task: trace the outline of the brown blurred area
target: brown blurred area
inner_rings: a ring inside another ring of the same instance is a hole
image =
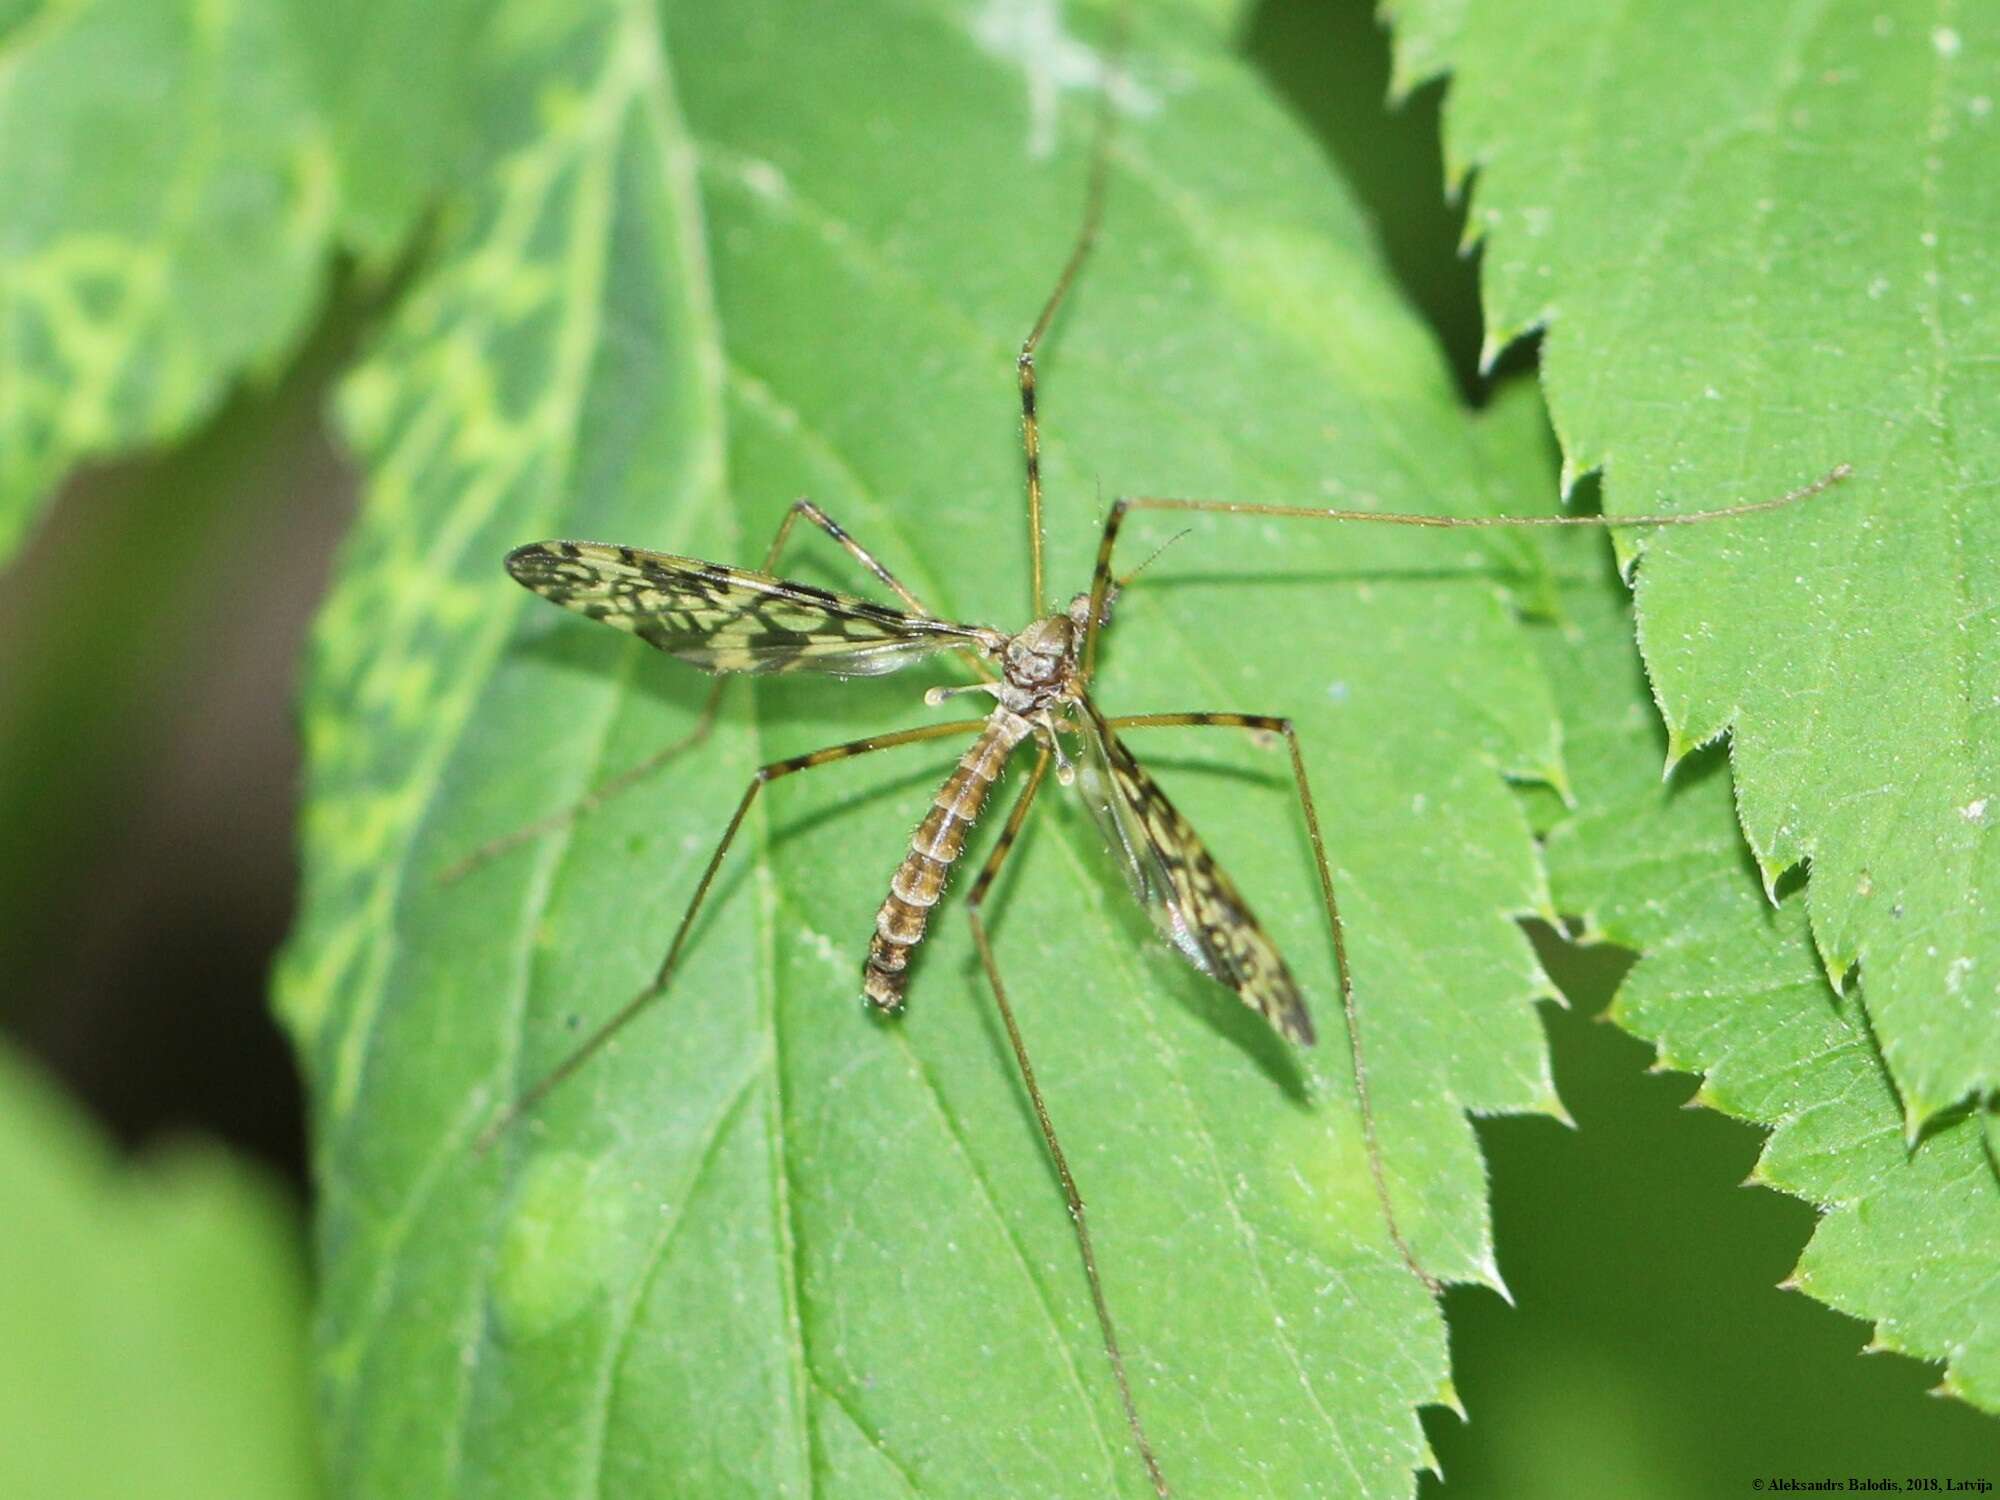
[[[303,1098],[291,1055],[265,1005],[268,970],[291,917],[297,877],[294,838],[300,768],[295,709],[304,640],[356,501],[356,479],[325,424],[330,384],[351,355],[367,312],[350,276],[337,276],[309,345],[273,379],[238,393],[186,443],[75,475],[0,579],[0,974],[0,1025],[130,1147],[183,1131],[223,1138],[273,1165],[304,1190]]]

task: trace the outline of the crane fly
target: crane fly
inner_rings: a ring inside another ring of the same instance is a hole
[[[1374,1192],[1389,1236],[1406,1267],[1435,1296],[1441,1285],[1419,1262],[1398,1225],[1377,1142],[1359,1015],[1326,846],[1295,724],[1286,715],[1224,711],[1104,715],[1089,693],[1098,647],[1124,584],[1111,565],[1125,519],[1141,510],[1439,528],[1577,526],[1643,528],[1708,523],[1780,509],[1822,492],[1850,474],[1846,464],[1779,498],[1697,512],[1631,516],[1462,516],[1327,509],[1313,506],[1142,496],[1116,499],[1104,520],[1089,588],[1055,611],[1046,606],[1035,354],[1096,240],[1106,189],[1111,94],[1100,89],[1097,135],[1080,227],[1018,358],[1033,612],[1018,632],[937,618],[884,564],[808,498],[788,509],[760,571],[615,544],[553,539],[517,547],[504,561],[512,578],[535,593],[717,676],[692,733],[596,788],[573,806],[481,847],[443,873],[446,880],[586,813],[703,738],[714,721],[724,677],[735,674],[881,676],[938,656],[963,658],[979,680],[926,692],[929,706],[963,693],[991,696],[988,714],[870,736],[768,763],[754,772],[708,859],[652,981],[600,1024],[494,1120],[481,1137],[482,1148],[541,1101],[668,989],[696,918],[753,802],[772,781],[897,747],[967,736],[973,741],[937,791],[890,878],[860,968],[864,1004],[890,1016],[904,1011],[911,966],[970,834],[1012,756],[1032,744],[1033,764],[963,904],[1022,1085],[1062,1188],[1104,1346],[1138,1458],[1158,1496],[1171,1491],[1131,1388],[1083,1204],[1004,982],[982,908],[1053,766],[1080,797],[1131,890],[1168,943],[1190,966],[1230,989],[1291,1044],[1313,1046],[1316,1031],[1304,996],[1285,959],[1237,887],[1125,742],[1124,731],[1151,728],[1230,728],[1283,742],[1318,877]],[[827,535],[901,602],[899,608],[775,575],[789,531],[802,518]]]

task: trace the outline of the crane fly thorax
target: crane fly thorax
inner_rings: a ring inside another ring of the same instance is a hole
[[[994,693],[1001,706],[1018,715],[1034,715],[1075,697],[1079,691],[1079,653],[1082,630],[1069,612],[1039,619],[1009,639],[1001,653],[1003,679]]]

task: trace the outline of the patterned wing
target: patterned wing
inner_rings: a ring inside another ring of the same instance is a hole
[[[525,545],[507,555],[507,570],[522,585],[559,605],[634,634],[661,650],[710,672],[774,673],[808,671],[844,676],[886,674],[924,656],[959,647],[983,645],[992,634],[974,627],[910,615],[855,597],[709,562],[608,544],[554,540]]]
[[[1192,966],[1226,984],[1288,1040],[1310,1046],[1316,1037],[1297,984],[1278,949],[1191,826],[1087,701],[1078,716],[1085,748],[1076,785],[1126,875],[1133,892],[1161,932]]]

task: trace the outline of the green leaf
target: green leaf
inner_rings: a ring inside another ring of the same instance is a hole
[[[1490,345],[1542,326],[1543,381],[1570,475],[1602,467],[1608,511],[1692,510],[1783,493],[1843,461],[1857,476],[1834,495],[1746,530],[1689,528],[1644,539],[1638,627],[1674,755],[1729,730],[1740,819],[1770,886],[1788,866],[1811,861],[1805,907],[1827,973],[1863,966],[1870,1014],[1911,1129],[1969,1093],[2000,1088],[2000,917],[1993,900],[2000,788],[1996,701],[2000,512],[1991,502],[2000,449],[2000,300],[2000,176],[1990,169],[2000,138],[2000,9],[1902,0],[1743,6],[1728,0],[1633,8],[1571,0],[1396,0],[1402,81],[1450,68],[1445,137],[1453,176],[1478,170],[1468,224],[1481,241]]]
[[[926,719],[921,670],[885,681],[734,683],[713,738],[595,816],[441,887],[449,863],[688,730],[707,687],[695,673],[523,595],[499,568],[509,547],[546,535],[592,536],[754,565],[793,496],[809,492],[945,615],[1019,626],[1028,595],[1013,351],[1061,262],[1082,196],[1105,16],[1012,6],[877,4],[839,7],[683,4],[598,10],[507,54],[488,173],[449,207],[434,260],[343,406],[367,473],[367,505],[317,632],[307,702],[306,896],[279,992],[315,1093],[328,1444],[341,1493],[1012,1494],[1143,1493],[1062,1205],[957,912],[940,912],[900,1024],[869,1024],[858,1007],[860,961],[889,873],[956,748],[888,753],[782,781],[752,812],[668,997],[489,1154],[472,1149],[486,1121],[651,974],[731,807],[760,761]],[[1300,973],[1327,1040],[1296,1054],[1154,940],[1087,821],[1053,782],[991,909],[1000,959],[1085,1196],[1142,1409],[1180,1494],[1401,1495],[1425,1453],[1412,1406],[1449,1396],[1439,1314],[1392,1249],[1371,1189],[1309,853],[1280,755],[1220,733],[1146,731],[1132,739],[1233,872]],[[1238,708],[1297,717],[1343,893],[1389,1185],[1417,1254],[1440,1276],[1496,1282],[1469,1110],[1558,1110],[1531,1006],[1546,985],[1510,914],[1548,908],[1527,825],[1502,776],[1556,770],[1554,709],[1507,605],[1535,558],[1505,539],[1204,518],[1125,595],[1098,687],[1107,711]],[[1149,7],[1117,99],[1118,133],[1103,242],[1046,348],[1041,377],[1052,577],[1063,596],[1086,582],[1106,489],[1404,508],[1519,508],[1529,483],[1492,457],[1322,154],[1227,48],[1234,7]],[[854,565],[813,534],[793,541],[783,572],[855,588]],[[1178,529],[1134,524],[1131,565]]]
[[[334,209],[333,165],[308,92],[288,8],[272,0],[217,4],[199,0],[101,0],[44,6],[0,34],[0,200],[7,218],[0,239],[0,560],[10,554],[62,475],[79,460],[175,438],[215,409],[236,380],[273,369],[301,337],[316,298]]]
[[[1643,952],[1611,1010],[1618,1023],[1656,1044],[1662,1066],[1704,1074],[1700,1102],[1773,1129],[1752,1179],[1808,1200],[1825,1212],[1792,1282],[1830,1305],[1877,1324],[1875,1345],[1947,1364],[1943,1390],[2000,1411],[2000,1275],[1990,1248],[2000,1241],[2000,1178],[1982,1135],[1982,1111],[1954,1114],[1906,1150],[1896,1094],[1868,1032],[1861,991],[1838,996],[1827,986],[1797,893],[1773,907],[1732,829],[1727,771],[1717,751],[1689,757],[1663,786],[1645,767],[1661,742],[1639,663],[1616,639],[1624,592],[1584,555],[1578,580],[1563,591],[1569,626],[1546,652],[1568,726],[1568,760],[1583,809],[1552,832],[1547,849],[1555,895],[1561,909],[1586,914],[1589,932]]]
[[[337,176],[341,240],[378,264],[403,253],[415,224],[456,172],[465,170],[477,151],[479,114],[485,103],[479,66],[486,53],[480,38],[498,26],[503,37],[532,23],[533,9],[517,6],[512,21],[500,19],[496,0],[372,0],[366,4],[327,4],[290,0],[290,12],[325,121]]]
[[[70,1500],[181,1500],[281,1500],[318,1494],[310,1418],[305,1270],[294,1215],[264,1177],[212,1147],[182,1146],[130,1166],[119,1161],[67,1099],[9,1050],[0,1050],[0,1198],[9,1210],[0,1259],[0,1494]]]

